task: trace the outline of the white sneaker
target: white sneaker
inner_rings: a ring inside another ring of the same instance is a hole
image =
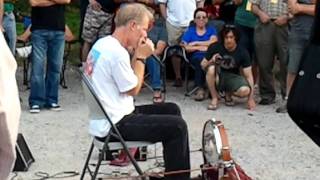
[[[29,111],[31,113],[40,113],[40,109],[39,105],[32,105]]]
[[[56,103],[52,103],[49,107],[50,110],[55,111],[62,111],[62,108],[57,104]]]

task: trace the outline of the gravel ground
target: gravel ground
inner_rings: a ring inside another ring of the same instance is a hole
[[[275,113],[275,109],[280,103],[280,99],[277,99],[276,104],[268,106],[257,106],[256,110],[252,113],[246,110],[244,101],[239,100],[235,107],[226,107],[222,101],[217,111],[207,111],[206,107],[209,101],[196,102],[189,97],[184,97],[184,88],[172,88],[169,83],[166,97],[166,101],[171,102],[175,102],[181,107],[184,119],[186,120],[189,128],[190,142],[190,150],[196,150],[201,148],[201,135],[203,126],[205,121],[213,117],[222,121],[226,127],[232,150],[232,156],[253,179],[258,180],[320,180],[320,148],[315,145],[291,120],[287,114],[279,114]],[[74,67],[71,67],[67,73],[67,81],[68,89],[60,89],[60,103],[63,109],[61,112],[53,112],[48,110],[44,110],[39,114],[30,114],[28,111],[28,97],[29,93],[22,84],[21,72],[18,73],[18,82],[20,90],[20,95],[22,99],[22,112],[20,124],[20,131],[24,136],[35,160],[27,172],[19,172],[14,179],[21,179],[25,180],[40,179],[34,173],[41,171],[51,174],[63,171],[77,171],[81,172],[91,141],[88,131],[88,122],[87,118],[88,112],[80,82],[81,80]],[[136,100],[137,104],[151,103],[151,92],[145,88]],[[198,152],[191,153],[191,160],[192,168],[198,168],[203,163],[202,154]],[[140,163],[143,169],[150,169],[159,161],[151,160]],[[112,170],[120,170],[123,172],[133,171],[131,166],[124,168],[112,167]],[[154,154],[155,146],[152,146],[148,149],[150,157]],[[62,179],[80,179],[78,176]],[[161,150],[161,145],[157,145],[157,152]],[[106,169],[106,165],[101,168],[107,172],[111,172]],[[199,172],[194,172],[193,175],[199,174]]]

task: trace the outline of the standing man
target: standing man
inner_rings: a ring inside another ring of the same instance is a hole
[[[251,0],[252,4],[252,12],[258,17],[259,21],[255,29],[254,40],[255,38],[255,47],[260,76],[259,82],[259,86],[261,99],[259,104],[263,105],[267,105],[272,104],[275,102],[276,93],[274,87],[274,83],[272,70],[276,56],[280,62],[280,82],[282,98],[285,98],[286,86],[287,63],[288,43],[288,18],[289,20],[288,11],[287,0]]]
[[[85,69],[85,73],[89,76],[95,90],[112,122],[116,124],[124,140],[137,141],[162,142],[164,151],[165,171],[186,170],[190,170],[190,163],[187,125],[181,116],[180,108],[175,104],[171,103],[162,103],[153,105],[134,106],[133,96],[136,96],[139,92],[143,83],[146,59],[154,52],[154,46],[151,40],[147,38],[147,31],[152,15],[143,4],[131,3],[121,6],[115,18],[115,30],[112,35],[99,39],[94,45],[89,53]],[[93,136],[97,136],[103,138],[108,134],[110,127],[106,120],[90,120],[90,132]],[[190,180],[190,172],[173,175],[166,175],[166,180]],[[131,60],[128,52],[130,48],[134,49],[133,55]]]
[[[65,40],[64,36],[65,28],[65,4],[70,3],[70,0],[29,0],[32,7],[31,17],[32,21],[31,33],[32,51],[32,56],[31,54],[32,61],[31,82],[31,86],[29,99],[30,113],[39,113],[41,108],[45,107],[57,111],[62,110],[58,104],[58,93],[60,77],[60,73],[63,60],[64,48]],[[45,60],[47,60],[47,64],[45,67]]]
[[[287,100],[293,83],[298,72],[302,54],[309,40],[311,33],[315,12],[315,6],[316,0],[288,0],[288,7],[289,13],[293,15],[293,19],[290,22],[290,26],[288,48],[288,56],[289,56],[287,80],[287,89],[285,98],[281,106],[275,110],[277,113],[283,113],[287,112]]]
[[[89,52],[92,45],[97,39],[104,37],[112,33],[112,29],[113,19],[117,6],[118,5],[114,2],[117,0],[90,0],[88,5],[86,11],[83,24],[82,35],[81,34],[83,41],[82,52],[81,59],[82,57],[82,62],[85,62],[87,58],[88,52]]]
[[[15,16],[13,12],[14,8],[13,0],[4,0],[3,8],[3,12],[2,25],[3,31],[4,31],[8,42],[7,42],[10,49],[13,55],[15,55],[16,41],[17,40],[16,25]],[[0,21],[1,23],[1,19]]]
[[[252,68],[254,80],[255,84],[257,80],[257,72],[258,74],[257,68],[257,64],[255,58],[254,37],[254,29],[256,25],[257,21],[257,20],[256,16],[252,13],[252,4],[250,0],[234,0],[235,4],[238,5],[235,15],[235,23],[240,32],[241,36],[240,38],[239,45],[247,49],[251,58],[252,64]]]
[[[184,32],[193,18],[193,14],[197,7],[203,6],[203,0],[158,0],[160,4],[160,10],[161,14],[166,21],[166,27],[168,35],[168,44],[171,46],[180,44],[181,37]],[[173,56],[171,59],[175,75],[175,81],[174,86],[178,87],[182,87],[181,68],[181,58],[177,56]]]

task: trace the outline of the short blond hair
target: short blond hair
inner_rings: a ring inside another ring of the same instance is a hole
[[[143,20],[146,16],[150,22],[153,18],[153,14],[149,11],[145,5],[138,3],[128,3],[130,4],[126,4],[121,7],[116,14],[115,19],[115,26],[118,27],[127,25],[127,23],[133,20],[134,20],[138,23],[142,23]]]

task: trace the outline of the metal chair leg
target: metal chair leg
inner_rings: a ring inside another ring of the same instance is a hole
[[[88,168],[90,167],[88,167],[91,156],[94,146],[94,144],[92,143],[87,157],[84,167],[81,174],[80,180],[83,180],[84,177],[87,169],[91,170]],[[91,173],[90,174],[91,176]]]
[[[97,164],[93,175],[91,179],[94,180],[95,180],[98,174],[101,163],[103,159],[103,155],[105,151],[103,150],[99,152],[99,156]]]
[[[60,75],[60,85],[65,89],[69,88],[66,86],[65,73],[67,61],[67,57],[65,57],[63,58],[63,62],[62,69]]]

